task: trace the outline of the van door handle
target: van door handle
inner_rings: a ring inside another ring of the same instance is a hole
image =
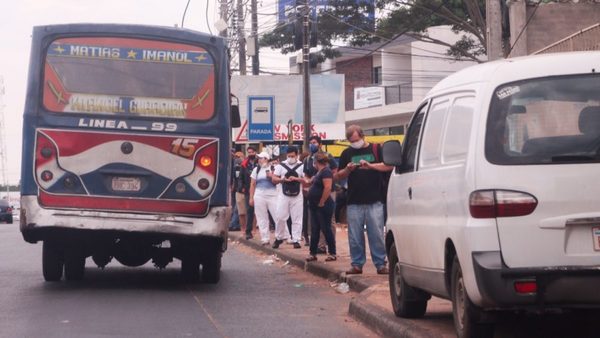
[[[412,189],[410,186],[408,189],[408,193],[409,199],[412,199]]]

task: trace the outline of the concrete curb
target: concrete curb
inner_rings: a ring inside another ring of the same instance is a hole
[[[393,313],[374,305],[368,301],[368,296],[378,287],[376,286],[361,292],[359,296],[352,299],[349,306],[349,314],[356,319],[383,337],[396,338],[441,338],[442,336],[432,332],[407,319],[396,317]]]

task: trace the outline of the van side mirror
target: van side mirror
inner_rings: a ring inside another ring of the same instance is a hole
[[[402,146],[398,140],[388,140],[383,145],[383,161],[385,165],[397,167],[402,164]]]
[[[237,105],[232,105],[231,108],[231,127],[233,128],[237,128],[241,127],[241,119],[240,115],[239,106]]]

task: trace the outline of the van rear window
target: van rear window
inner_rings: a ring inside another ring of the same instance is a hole
[[[503,165],[526,164],[555,164],[590,162],[600,162],[600,89],[600,75],[588,75],[556,77],[533,79],[507,84],[499,87],[494,91],[487,123],[485,146],[486,157],[491,163]]]

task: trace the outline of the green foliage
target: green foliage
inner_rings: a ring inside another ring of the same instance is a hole
[[[328,8],[319,10],[317,14],[318,29],[317,42],[321,49],[316,55],[318,61],[321,62],[328,58],[339,56],[339,52],[335,48],[332,41],[343,41],[354,46],[361,46],[373,42],[373,23],[365,19],[365,14],[373,10],[373,4],[369,2],[364,2],[358,3],[354,0],[332,0]],[[303,20],[299,17],[291,17],[289,23],[280,25],[270,32],[265,34],[260,38],[259,43],[261,47],[270,47],[273,49],[279,49],[281,53],[286,54],[295,52],[294,43],[294,20]],[[302,34],[298,30],[296,34]]]
[[[457,59],[470,59],[478,61],[478,56],[485,55],[485,0],[375,0],[375,6],[385,15],[377,21],[375,30],[372,23],[365,19],[365,14],[373,10],[373,4],[369,2],[362,2],[358,3],[354,0],[335,0],[330,2],[331,6],[318,11],[318,43],[321,49],[317,57],[320,62],[327,58],[332,58],[339,55],[332,42],[339,41],[351,46],[362,46],[377,42],[383,42],[403,34],[407,35],[419,40],[443,45],[447,47],[447,54]],[[277,27],[271,32],[263,35],[259,42],[261,46],[280,50],[284,55],[294,51],[294,27],[293,23],[296,18],[291,18],[290,23]],[[424,31],[429,27],[439,25],[450,25],[455,33],[462,34],[459,40],[454,44],[429,38]]]

